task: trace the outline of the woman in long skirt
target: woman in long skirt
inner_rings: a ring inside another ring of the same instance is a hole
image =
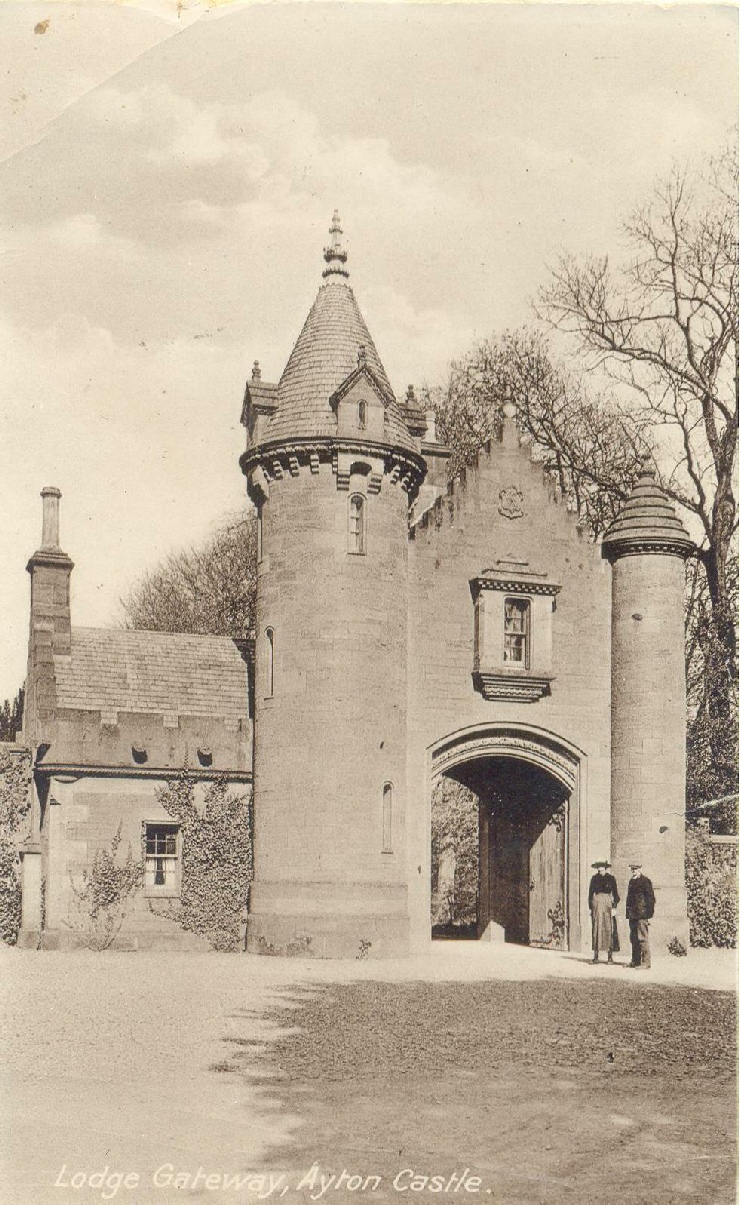
[[[589,907],[592,919],[592,938],[593,962],[598,963],[600,951],[606,951],[608,963],[613,962],[614,940],[614,929],[612,913],[619,901],[616,880],[608,871],[610,864],[606,861],[600,861],[592,864],[596,872],[591,880],[589,890]]]

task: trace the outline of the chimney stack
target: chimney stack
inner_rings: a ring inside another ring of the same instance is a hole
[[[59,501],[62,492],[56,487],[47,485],[40,493],[43,500],[43,516],[41,549],[47,551],[60,551],[59,538]]]
[[[31,580],[31,599],[28,666],[24,710],[24,737],[29,743],[37,744],[44,739],[44,734],[55,715],[56,697],[54,657],[71,655],[70,575],[74,565],[59,544],[59,501],[62,495],[58,488],[49,486],[42,489],[43,517],[41,546],[31,557],[27,565]]]

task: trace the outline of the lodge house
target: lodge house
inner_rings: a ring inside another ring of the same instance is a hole
[[[253,657],[229,638],[73,627],[70,605],[71,560],[60,545],[59,490],[44,488],[42,545],[30,558],[31,615],[23,740],[35,759],[32,830],[22,852],[22,944],[57,949],[75,940],[67,923],[74,881],[117,830],[145,855],[144,882],[116,940],[129,948],[186,946],[199,940],[149,905],[155,899],[178,901],[182,834],[158,800],[158,789],[188,764],[201,794],[217,775],[253,795],[255,869],[248,900],[247,949],[300,950],[319,956],[399,955],[430,941],[430,802],[435,783],[444,774],[470,787],[479,800],[478,938],[580,950],[590,944],[586,896],[592,861],[609,856],[619,883],[626,883],[630,860],[642,861],[656,888],[655,943],[688,939],[684,875],[685,703],[683,636],[684,560],[693,545],[647,464],[624,508],[600,543],[590,541],[519,438],[515,398],[505,403],[502,435],[481,449],[476,464],[448,483],[449,449],[436,438],[433,416],[419,409],[412,391],[395,394],[350,285],[339,220],[335,213],[321,284],[279,382],[268,383],[254,366],[241,411],[247,439],[240,462],[259,525],[257,601]]]

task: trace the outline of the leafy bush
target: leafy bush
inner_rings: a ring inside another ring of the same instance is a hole
[[[252,854],[250,800],[247,794],[230,794],[226,778],[219,778],[209,784],[202,813],[196,806],[194,796],[195,778],[186,768],[177,779],[158,791],[157,798],[169,815],[180,824],[182,851],[181,893],[179,906],[150,904],[152,910],[175,920],[183,929],[205,936],[214,950],[229,951],[239,948],[243,913],[246,907],[248,885],[252,875]]]
[[[78,917],[65,922],[75,930],[87,948],[99,951],[109,948],[118,934],[126,915],[128,902],[143,881],[143,862],[134,860],[130,845],[123,865],[119,863],[118,858],[122,827],[120,823],[109,847],[96,850],[91,867],[82,871],[82,885],[78,887],[72,879],[72,888]]]
[[[21,920],[21,889],[19,847],[26,834],[28,817],[30,810],[31,760],[29,751],[4,751],[0,752],[0,940],[12,946],[16,943]]]
[[[456,926],[474,924],[477,919],[478,864],[478,799],[469,789],[449,778],[442,776],[434,788],[431,805],[432,821],[432,921],[435,926],[449,924]]]
[[[687,827],[686,842],[686,874],[691,945],[702,947],[735,947],[737,943],[738,910],[737,889],[737,846],[724,845],[716,846],[710,842],[708,823]]]

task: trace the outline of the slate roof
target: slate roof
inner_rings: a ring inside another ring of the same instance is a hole
[[[247,410],[248,404],[268,406],[275,405],[277,401],[277,384],[266,382],[254,377],[246,383],[245,393],[240,422],[244,425],[246,421]]]
[[[163,714],[163,712],[237,720],[246,718],[248,712],[247,667],[233,641],[228,637],[163,633],[138,630],[92,629],[73,627],[71,642],[71,657],[54,658],[58,708]]]
[[[386,442],[415,452],[416,446],[403,420],[401,408],[395,398],[383,366],[351,288],[344,277],[331,274],[319,291],[279,382],[277,393],[278,408],[265,431],[265,442],[281,439],[336,436],[336,417],[330,406],[331,395],[357,367],[360,348],[364,346],[367,365],[379,380],[390,399],[386,413]]]

